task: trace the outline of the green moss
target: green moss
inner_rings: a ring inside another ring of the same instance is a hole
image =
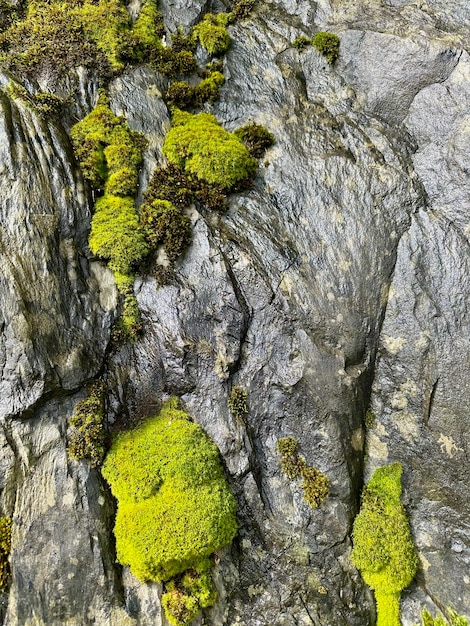
[[[229,190],[236,188],[237,184],[252,177],[256,168],[256,160],[250,157],[248,151],[240,140],[233,134],[222,128],[214,116],[206,113],[194,115],[177,110],[174,114],[172,127],[166,136],[163,151],[168,160],[177,167],[195,175],[200,179],[212,184],[219,185]]]
[[[376,416],[374,411],[370,408],[369,408],[366,413],[365,418],[365,424],[366,428],[373,428],[376,422]]]
[[[186,594],[181,590],[177,588],[173,588],[163,593],[161,601],[166,616],[169,622],[173,626],[188,626],[199,613],[200,607],[196,598]]]
[[[191,224],[190,219],[168,201],[156,199],[151,203],[144,203],[141,208],[141,221],[150,247],[156,249],[161,243],[164,247],[169,261],[173,262],[180,256],[189,245],[191,241]]]
[[[165,592],[162,596],[162,603],[167,618],[170,623],[175,626],[187,626],[196,616],[200,609],[207,608],[214,605],[217,598],[217,594],[210,575],[203,567],[198,570],[193,569],[189,570],[182,576],[176,578],[165,585]],[[209,568],[211,563],[206,563],[205,567]]]
[[[102,472],[118,502],[115,530],[117,554],[120,563],[129,565],[134,575],[143,580],[165,581],[193,568],[219,548],[230,543],[236,533],[235,502],[224,477],[217,448],[198,425],[189,421],[187,414],[177,408],[177,400],[173,399],[165,404],[158,416],[150,419],[134,430],[118,437],[106,457]]]
[[[73,416],[69,420],[69,424],[73,430],[68,445],[68,452],[70,456],[76,460],[88,459],[92,468],[100,465],[104,457],[105,450],[104,446],[105,436],[104,418],[105,412],[104,398],[105,390],[104,382],[98,381],[89,386],[88,397],[78,402]]]
[[[463,616],[456,613],[451,607],[447,607],[447,614],[448,620],[443,615],[439,614],[433,618],[430,612],[425,608],[421,614],[422,626],[468,626],[469,624],[468,619]]]
[[[230,14],[225,13],[213,14],[209,13],[204,16],[203,20],[196,25],[193,32],[200,42],[203,47],[212,55],[219,55],[225,53],[230,44],[230,36],[226,28],[231,18]]]
[[[237,129],[234,134],[241,140],[249,152],[250,156],[257,159],[262,158],[266,150],[274,144],[275,140],[274,135],[267,130],[264,126],[252,122],[252,123]]]
[[[72,98],[62,98],[51,93],[38,91],[34,93],[30,93],[22,86],[11,81],[7,88],[7,92],[10,97],[21,100],[29,107],[40,113],[53,116],[57,116],[63,113],[64,109],[72,104]]]
[[[175,107],[178,109],[199,108],[206,102],[213,102],[219,97],[220,87],[224,84],[225,80],[224,76],[219,72],[212,72],[198,84],[194,86],[190,86],[186,82],[182,81],[173,82],[169,87],[165,95],[165,100],[170,107]]]
[[[146,0],[134,24],[132,31],[134,37],[136,41],[140,46],[141,58],[144,58],[146,54],[151,54],[152,51],[162,47],[161,39],[165,33],[164,28],[162,15],[157,8],[157,2],[154,0]]]
[[[312,41],[308,38],[304,36],[299,36],[292,42],[292,46],[299,50],[300,51],[304,50],[308,46],[312,45]]]
[[[235,417],[242,418],[248,413],[247,400],[247,393],[242,387],[238,386],[234,386],[231,390],[228,399],[227,403],[230,410]]]
[[[313,46],[325,57],[330,64],[334,63],[337,59],[339,55],[340,40],[337,35],[325,32],[319,32],[314,37],[312,41]]]
[[[401,500],[401,480],[402,468],[399,462],[377,469],[363,491],[361,509],[354,523],[353,538],[352,562],[360,571],[365,581],[376,593],[378,626],[400,626],[400,607],[399,602],[400,592],[412,582],[418,566],[418,557],[411,538],[409,524]]]
[[[329,494],[329,481],[328,477],[315,467],[309,467],[304,459],[299,453],[297,440],[291,437],[278,439],[277,446],[278,451],[281,455],[280,465],[282,470],[289,478],[293,479],[302,478],[302,484],[303,496],[308,505],[312,508],[318,507]]]
[[[233,5],[232,15],[234,20],[239,20],[246,19],[250,14],[255,4],[256,0],[239,0]]]
[[[12,520],[8,517],[0,517],[0,592],[6,592],[9,588],[11,577],[9,558],[11,547],[11,536]]]

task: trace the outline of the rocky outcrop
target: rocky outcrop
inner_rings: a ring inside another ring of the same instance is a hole
[[[319,2],[287,2],[257,4],[250,18],[230,28],[233,43],[225,59],[226,84],[212,110],[229,131],[250,121],[264,124],[276,137],[249,191],[232,196],[224,215],[191,209],[194,236],[190,249],[177,264],[173,284],[158,288],[154,277],[140,277],[134,286],[145,326],[140,341],[109,353],[107,344],[117,301],[111,274],[90,255],[86,244],[91,204],[64,130],[58,122],[50,123],[1,92],[1,277],[2,447],[0,484],[2,513],[13,516],[12,586],[6,605],[4,624],[165,624],[160,605],[161,586],[142,584],[116,566],[112,537],[113,502],[97,471],[66,459],[66,423],[89,380],[100,374],[110,387],[110,421],[126,424],[157,411],[163,397],[176,394],[219,447],[239,508],[239,537],[222,553],[214,574],[220,601],[204,617],[206,624],[251,626],[309,624],[363,626],[374,623],[374,600],[349,560],[352,527],[362,484],[377,466],[394,461],[403,463],[405,504],[421,559],[420,573],[403,598],[403,624],[417,623],[421,608],[451,605],[464,614],[470,604],[468,474],[469,420],[466,407],[468,344],[467,298],[469,181],[467,168],[469,58],[462,46],[470,28],[468,9],[455,2]],[[170,117],[161,97],[166,81],[147,67],[139,67],[116,79],[110,87],[111,107],[149,140],[141,182],[141,195],[156,164],[162,162],[161,148]],[[297,438],[304,459],[330,477],[330,496],[317,510],[307,507],[298,484],[281,474],[275,442],[286,435]],[[299,34],[312,35],[316,30],[332,30],[341,36],[340,58],[333,67],[312,47],[300,53],[289,44]],[[206,6],[162,3],[167,28],[194,23]],[[226,404],[231,386],[240,384],[248,393],[249,414],[243,419],[232,416]],[[78,102],[85,111],[96,89],[81,77]],[[363,418],[370,403],[377,421],[366,431]]]

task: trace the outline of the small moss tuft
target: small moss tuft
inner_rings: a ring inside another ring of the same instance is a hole
[[[398,462],[377,469],[363,491],[361,509],[354,522],[351,561],[360,571],[366,583],[375,591],[379,626],[400,626],[400,592],[412,582],[418,566],[418,557],[411,538],[409,524],[401,500],[401,481],[402,467]]]
[[[165,592],[162,597],[162,604],[164,608],[167,619],[174,626],[187,626],[196,616],[200,609],[207,608],[214,605],[217,598],[217,594],[210,575],[203,567],[200,571],[193,569],[188,570],[185,574],[172,580],[165,585]],[[204,565],[210,568],[210,562]]]
[[[88,459],[91,467],[98,467],[101,463],[104,457],[105,451],[104,445],[105,439],[105,430],[104,423],[105,407],[104,403],[105,389],[104,383],[100,381],[95,381],[89,388],[87,397],[77,403],[75,411],[73,415],[69,420],[69,424],[73,429],[67,449],[70,457],[78,461]]]
[[[370,408],[369,408],[366,413],[365,418],[365,424],[366,428],[372,428],[375,426],[376,422],[376,415],[374,411]]]
[[[248,150],[251,157],[258,159],[262,158],[266,150],[273,145],[275,140],[274,135],[267,130],[264,126],[252,122],[252,123],[237,129],[234,134],[240,139]]]
[[[230,44],[230,36],[226,28],[231,18],[230,14],[225,13],[213,14],[209,13],[204,16],[203,20],[196,25],[193,30],[194,34],[199,40],[201,44],[207,51],[210,55],[220,55],[226,52]]]
[[[338,36],[334,34],[325,32],[319,32],[314,37],[312,41],[313,46],[327,59],[328,63],[333,64],[337,59],[339,55],[340,40]]]
[[[448,620],[443,615],[439,614],[433,618],[430,612],[426,608],[422,610],[421,618],[422,622],[422,626],[469,626],[468,619],[463,616],[456,613],[451,607],[447,607],[447,611]]]
[[[281,455],[280,465],[282,470],[289,478],[293,479],[302,478],[302,487],[305,501],[312,508],[318,507],[329,494],[329,481],[328,477],[315,467],[309,467],[303,457],[299,455],[297,440],[291,437],[278,439],[277,446],[278,451]]]
[[[232,11],[233,20],[242,20],[248,18],[255,4],[256,0],[238,0],[234,5]]]
[[[232,388],[227,401],[228,406],[233,415],[238,418],[243,418],[248,412],[247,399],[248,395],[246,391],[240,386],[234,386]]]
[[[6,592],[9,588],[11,577],[9,558],[11,547],[11,540],[12,520],[8,517],[0,517],[0,592]]]
[[[308,46],[312,45],[312,40],[311,40],[305,36],[299,36],[292,42],[292,46],[300,51],[304,50]]]

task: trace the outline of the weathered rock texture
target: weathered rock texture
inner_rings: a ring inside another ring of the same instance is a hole
[[[399,460],[404,466],[404,498],[422,565],[415,582],[403,596],[403,624],[415,623],[422,608],[451,605],[464,615],[470,608],[469,405],[470,181],[467,161],[470,144],[470,59],[464,48],[470,34],[470,10],[464,1],[328,0],[291,2],[257,4],[250,18],[230,28],[233,43],[225,59],[226,86],[212,110],[229,131],[250,121],[264,124],[276,137],[249,192],[232,196],[227,214],[191,213],[195,238],[186,256],[177,263],[175,281],[162,289],[148,276],[135,284],[146,332],[136,344],[108,353],[109,332],[117,301],[111,276],[104,266],[90,258],[86,242],[92,202],[75,162],[64,127],[44,120],[2,92],[0,121],[1,291],[1,513],[13,516],[12,587],[4,602],[5,625],[165,624],[160,607],[161,586],[143,584],[116,566],[112,537],[113,502],[97,471],[66,459],[66,423],[89,380],[101,373],[109,385],[111,419],[126,424],[157,411],[163,397],[176,393],[219,447],[239,506],[240,534],[230,549],[222,551],[215,575],[220,601],[203,618],[208,625],[287,626],[299,624],[364,626],[375,623],[373,598],[349,560],[351,530],[363,481],[381,464]],[[140,193],[157,163],[170,118],[161,97],[166,81],[145,66],[117,78],[110,88],[112,108],[149,139]],[[282,476],[275,442],[284,435],[297,437],[303,457],[330,477],[331,495],[317,510],[307,507],[298,484]],[[318,30],[331,30],[341,35],[341,56],[333,68],[312,47],[300,53],[289,45],[298,34],[312,35]],[[201,2],[162,2],[167,28],[192,24],[208,7]],[[235,383],[248,391],[249,416],[235,420],[227,408],[228,392]],[[79,73],[77,111],[88,108],[97,89]],[[370,403],[377,421],[366,433],[364,415]]]

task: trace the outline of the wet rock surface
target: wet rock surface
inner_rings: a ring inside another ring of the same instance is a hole
[[[110,325],[115,314],[116,296],[110,272],[90,257],[87,245],[91,199],[76,166],[66,133],[59,123],[50,124],[2,92],[0,125],[1,313],[0,357],[2,361],[0,495],[2,514],[13,516],[12,587],[4,602],[4,624],[110,624],[166,624],[160,606],[161,586],[143,584],[116,566],[112,535],[113,502],[97,471],[66,459],[66,422],[89,380],[102,374],[110,389],[110,419],[128,425],[157,411],[163,398],[175,394],[218,445],[239,506],[240,533],[231,547],[222,551],[214,573],[219,602],[194,624],[261,626],[307,624],[363,626],[374,623],[374,599],[349,561],[351,530],[362,484],[377,466],[399,460],[404,466],[404,500],[421,560],[419,575],[403,597],[403,624],[417,623],[421,608],[451,605],[464,615],[470,604],[470,556],[468,371],[469,181],[468,174],[470,63],[462,44],[470,29],[468,9],[463,2],[318,2],[256,4],[251,17],[231,27],[232,45],[224,61],[226,82],[212,111],[229,131],[252,121],[265,125],[277,139],[265,155],[251,190],[231,196],[226,214],[190,209],[194,237],[170,284],[159,288],[151,275],[137,279],[135,289],[144,322],[144,334],[137,343],[109,352]],[[140,194],[157,164],[170,117],[161,97],[166,80],[145,66],[118,77],[110,86],[111,108],[149,138]],[[299,484],[281,474],[276,441],[287,436],[298,438],[301,455],[330,478],[331,494],[317,510],[307,507]],[[333,67],[312,47],[300,53],[289,45],[296,36],[327,29],[341,34],[340,58]],[[167,27],[188,26],[210,6],[162,3]],[[226,400],[233,384],[247,390],[249,413],[242,418],[231,415]],[[83,82],[81,104],[85,111],[97,89]],[[363,418],[370,403],[376,414],[375,424],[366,430]]]

